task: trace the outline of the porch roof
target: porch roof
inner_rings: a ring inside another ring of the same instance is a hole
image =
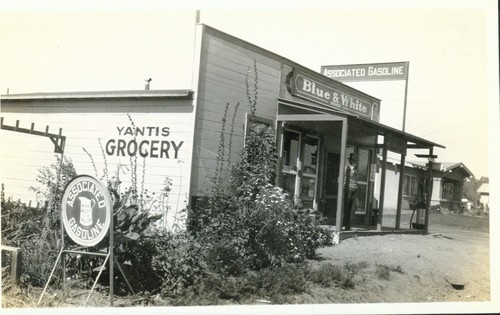
[[[334,115],[347,117],[349,123],[356,125],[364,129],[368,129],[372,132],[378,135],[393,137],[406,141],[407,147],[414,149],[425,149],[435,147],[445,148],[445,146],[439,144],[411,134],[383,124],[378,122],[367,119],[333,108],[329,108],[312,102],[308,102],[279,98],[278,99],[279,102],[284,105],[300,108],[304,110],[303,117],[320,114],[329,115]],[[311,113],[305,113],[305,111],[309,112]]]
[[[368,128],[372,130],[379,135],[388,136],[392,136],[406,141],[408,148],[418,149],[422,149],[436,147],[445,148],[445,146],[439,144],[406,132],[397,129],[383,124],[375,121],[366,120],[352,115],[348,115],[348,120],[354,124],[359,126],[363,128]]]

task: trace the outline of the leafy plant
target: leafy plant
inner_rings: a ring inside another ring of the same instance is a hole
[[[63,157],[56,155],[56,162],[47,167],[42,167],[38,170],[38,174],[35,180],[42,186],[31,186],[28,190],[35,192],[40,203],[49,203],[50,208],[47,209],[49,213],[53,213],[58,214],[62,194],[65,187],[70,180],[77,175],[77,174],[71,159],[65,156]]]
[[[155,241],[154,256],[152,262],[152,269],[160,278],[162,282],[162,291],[164,295],[171,296],[175,296],[181,293],[184,289],[197,283],[206,275],[208,271],[205,263],[203,246],[199,243],[189,233],[179,233],[175,234],[167,232],[158,236],[156,243]]]
[[[120,195],[117,188],[109,184],[108,189],[111,193],[113,201],[114,251],[114,255],[124,271],[128,281],[133,284],[133,289],[140,291],[151,291],[159,288],[161,283],[160,277],[155,271],[153,267],[153,260],[156,252],[158,234],[162,232],[156,228],[154,223],[161,219],[163,214],[151,215],[148,208],[141,208],[137,205],[138,201],[136,197],[135,192],[131,189]],[[109,243],[109,236],[106,236],[97,246],[88,249],[91,251],[100,251],[105,250]],[[125,293],[128,289],[121,274],[117,278],[121,280],[118,284],[117,291]],[[94,257],[87,262],[94,267],[93,272],[99,270],[101,262]],[[105,283],[107,274],[107,269],[101,278],[101,282]]]

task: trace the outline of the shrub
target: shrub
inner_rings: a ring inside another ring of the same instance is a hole
[[[226,275],[235,276],[243,274],[245,272],[244,257],[242,257],[242,253],[246,252],[244,248],[245,243],[243,238],[236,237],[231,239],[222,239],[206,248],[206,263],[210,270],[219,274]]]
[[[195,240],[189,233],[179,233],[175,234],[167,232],[157,236],[157,241],[155,245],[154,256],[152,262],[152,267],[156,274],[161,278],[162,284],[162,293],[167,296],[176,296],[185,290],[184,289],[197,283],[208,273],[204,257],[204,251],[202,245]]]
[[[256,252],[266,252],[269,259],[269,264],[280,264],[283,262],[297,262],[302,261],[307,258],[314,258],[316,254],[316,250],[323,242],[325,235],[313,217],[307,215],[307,213],[294,210],[294,206],[291,200],[280,188],[271,185],[267,185],[262,188],[255,201],[255,207],[249,215],[247,225],[250,231],[254,231],[255,237],[251,243],[251,247]]]
[[[257,270],[271,266],[278,266],[288,262],[298,262],[315,257],[316,249],[323,245],[328,236],[318,225],[314,218],[297,209],[290,197],[280,188],[273,185],[274,173],[276,166],[276,152],[273,131],[268,129],[258,129],[255,125],[251,125],[240,161],[232,168],[228,178],[229,188],[224,190],[219,186],[215,187],[204,200],[191,219],[193,231],[200,243],[206,246],[209,267],[214,271],[232,275],[236,275],[247,269]]]

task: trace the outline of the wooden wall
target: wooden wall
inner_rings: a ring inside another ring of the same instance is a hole
[[[151,195],[154,191],[157,197],[167,176],[172,180],[172,189],[169,199],[169,204],[173,211],[185,206],[189,187],[194,117],[192,100],[152,100],[131,98],[124,100],[100,100],[96,99],[80,100],[30,100],[14,101],[2,100],[2,115],[5,125],[15,125],[18,119],[22,128],[30,128],[31,123],[35,123],[35,130],[44,131],[47,124],[51,133],[58,133],[60,127],[66,139],[65,156],[71,159],[78,174],[86,174],[102,179],[107,164],[108,180],[115,176],[119,168],[122,189],[130,187],[131,169],[131,160],[136,160],[124,151],[125,155],[118,154],[116,150],[111,154],[104,153],[109,140],[122,140],[127,143],[134,140],[134,136],[125,129],[132,126],[127,114],[130,115],[136,127],[146,129],[146,134],[136,136],[136,142],[146,141],[142,152],[148,152],[148,157],[137,156],[137,173],[138,189],[147,189]],[[1,177],[4,184],[7,198],[20,199],[27,203],[32,199],[32,205],[36,205],[36,197],[29,187],[37,187],[36,177],[40,168],[47,167],[56,162],[54,147],[49,138],[10,131],[1,130],[2,147],[1,154]],[[169,142],[164,146],[165,152],[159,156],[162,142]],[[159,149],[151,151],[151,141],[157,141],[155,145]],[[159,127],[159,133],[153,128],[149,134],[147,127]],[[178,148],[176,157],[173,142]],[[109,152],[113,151],[110,142]],[[91,159],[84,149],[91,155]]]
[[[191,196],[198,196],[212,187],[211,179],[214,177],[224,118],[227,120],[224,129],[224,149],[225,160],[229,154],[231,163],[238,161],[243,145],[244,129],[246,118],[246,114],[250,112],[250,102],[256,100],[256,115],[268,119],[275,120],[277,108],[277,100],[280,89],[280,73],[281,63],[267,55],[264,51],[260,51],[256,47],[205,26],[202,39],[196,114],[192,175]]]

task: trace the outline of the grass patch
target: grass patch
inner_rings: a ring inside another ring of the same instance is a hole
[[[429,228],[445,228],[461,230],[465,230],[485,232],[489,232],[489,216],[474,216],[462,214],[452,214],[444,215],[440,213],[431,213],[429,219]]]
[[[263,269],[259,271],[250,271],[238,276],[230,276],[213,273],[211,273],[202,278],[198,279],[195,283],[171,294],[167,293],[166,300],[173,305],[221,305],[231,303],[252,303],[258,299],[262,299],[271,300],[273,304],[290,303],[293,295],[304,293],[309,287],[306,277],[308,268],[306,265],[286,264],[280,267],[275,267]]]
[[[344,266],[334,265],[330,263],[321,265],[318,269],[311,270],[308,275],[308,280],[315,284],[319,285],[323,287],[339,287],[345,289],[354,288],[355,284],[354,278],[362,269],[367,268],[368,264],[367,262],[361,262],[356,264],[352,263],[346,263]]]
[[[391,272],[396,272],[402,274],[404,274],[404,270],[403,272],[401,265],[392,266],[394,265],[376,264],[376,274],[379,279],[388,280],[390,280],[391,274]]]
[[[168,294],[164,297],[168,305],[207,305],[242,304],[253,304],[257,300],[266,300],[273,304],[279,304],[296,303],[297,296],[308,293],[316,287],[328,288],[353,289],[357,282],[356,278],[362,271],[368,267],[368,263],[364,261],[359,263],[347,263],[343,265],[335,265],[330,263],[324,264],[317,268],[313,268],[306,264],[285,264],[279,267],[266,268],[259,271],[250,271],[238,276],[227,276],[213,273],[199,279],[194,284],[184,288],[174,294]]]

